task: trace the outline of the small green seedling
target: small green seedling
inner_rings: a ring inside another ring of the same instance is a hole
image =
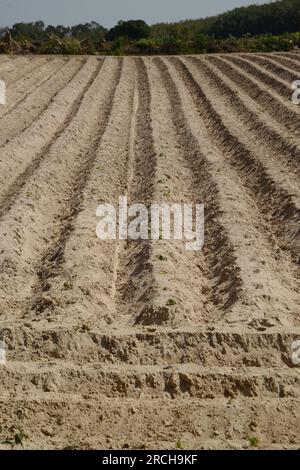
[[[159,255],[158,258],[159,261],[167,261],[167,258],[165,256],[161,255]]]
[[[251,437],[249,438],[249,442],[251,446],[252,447],[257,448],[259,445],[259,439],[256,437]]]
[[[184,449],[184,445],[183,444],[179,439],[176,443],[176,449],[178,449],[183,450]]]
[[[177,304],[176,300],[174,299],[169,299],[167,302],[167,306],[173,306]]]

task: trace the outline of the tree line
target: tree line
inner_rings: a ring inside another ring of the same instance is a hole
[[[167,54],[213,52],[256,51],[289,50],[296,46],[300,47],[300,0],[281,0],[261,5],[254,5],[238,8],[216,16],[197,20],[190,20],[173,23],[161,23],[149,26],[142,20],[119,21],[114,27],[109,30],[95,21],[68,27],[62,25],[54,26],[50,25],[46,26],[42,20],[30,23],[16,23],[10,30],[10,35],[0,43],[0,52],[19,51],[26,51],[39,53],[86,54],[94,54],[98,53],[107,54]]]

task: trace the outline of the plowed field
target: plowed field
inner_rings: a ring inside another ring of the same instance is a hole
[[[249,438],[257,438],[261,448],[300,448],[300,369],[291,362],[291,344],[300,338],[300,108],[292,103],[292,82],[300,79],[300,55],[291,53],[139,58],[59,57],[0,57],[0,78],[7,84],[7,104],[0,107],[0,339],[6,343],[6,365],[0,366],[0,441],[8,435],[12,427],[24,429],[27,449],[98,448],[174,448],[179,440],[185,448],[249,448]],[[96,235],[96,207],[102,203],[118,204],[119,195],[127,195],[129,203],[184,202],[205,203],[205,245],[203,251],[187,252],[182,241],[100,241]]]

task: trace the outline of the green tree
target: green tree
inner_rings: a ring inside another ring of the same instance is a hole
[[[147,39],[150,35],[150,27],[142,20],[136,20],[124,21],[120,20],[117,25],[108,31],[106,38],[109,41],[113,41],[121,37],[133,40]]]

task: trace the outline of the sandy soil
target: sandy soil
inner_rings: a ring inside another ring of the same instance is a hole
[[[291,103],[291,82],[300,78],[300,55],[294,54],[241,55],[136,58],[58,57],[19,57],[0,60],[0,78],[7,82],[8,102],[0,110],[0,338],[6,345],[6,365],[0,366],[0,441],[10,437],[19,429],[25,430],[27,449],[153,448],[174,449],[179,440],[185,448],[225,449],[249,448],[251,438],[257,438],[259,448],[300,448],[300,369],[291,363],[291,344],[300,338],[300,285],[299,278],[300,234],[300,108]],[[117,204],[119,196],[127,194],[129,203],[205,203],[205,248],[198,252],[187,252],[182,241],[100,241],[96,235],[96,207],[103,202]]]

